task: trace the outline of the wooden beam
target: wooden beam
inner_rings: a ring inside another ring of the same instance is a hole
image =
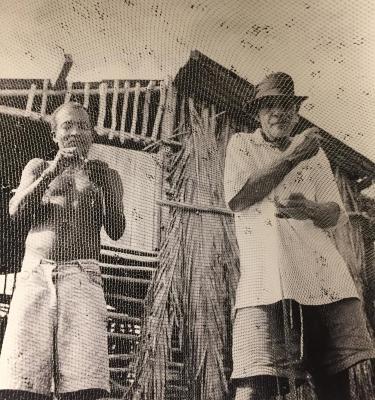
[[[65,60],[60,73],[58,77],[54,86],[55,89],[60,89],[64,88],[66,84],[66,80],[69,73],[73,64],[73,60],[71,55],[69,54],[64,54]]]

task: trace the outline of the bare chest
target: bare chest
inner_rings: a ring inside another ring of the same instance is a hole
[[[86,171],[82,169],[77,170],[75,169],[67,169],[60,175],[53,180],[46,191],[42,199],[42,203],[47,204],[55,204],[67,209],[76,209],[89,207],[93,207],[97,201],[100,194],[100,190],[90,179]]]

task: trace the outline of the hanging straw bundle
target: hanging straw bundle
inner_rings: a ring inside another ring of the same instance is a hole
[[[231,342],[231,321],[235,291],[239,275],[238,251],[232,218],[225,210],[223,199],[222,176],[223,161],[219,156],[215,135],[215,120],[208,118],[208,110],[204,110],[201,117],[194,107],[193,101],[189,98],[189,122],[180,129],[186,129],[182,148],[172,162],[170,179],[174,202],[171,211],[171,217],[166,239],[160,253],[160,266],[149,292],[137,367],[135,387],[144,399],[163,400],[168,397],[168,366],[172,358],[172,338],[173,330],[176,326],[179,333],[183,357],[182,380],[189,399],[206,400],[212,399],[217,400],[224,399],[228,392],[228,370],[230,366]],[[178,392],[177,398],[183,398],[182,392]]]

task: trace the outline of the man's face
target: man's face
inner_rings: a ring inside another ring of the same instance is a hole
[[[86,157],[93,142],[93,138],[91,125],[89,117],[85,110],[78,108],[67,107],[61,109],[56,116],[55,120],[56,122],[56,127],[54,140],[60,148],[76,147],[78,152],[81,157]]]
[[[278,100],[278,101],[269,102],[262,105],[261,106],[258,113],[259,120],[262,130],[270,140],[289,137],[294,127],[298,121],[297,107],[295,103],[287,102]]]

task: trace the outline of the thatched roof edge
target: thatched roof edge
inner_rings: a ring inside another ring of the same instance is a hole
[[[177,88],[193,97],[197,97],[201,100],[216,104],[220,108],[226,109],[238,118],[249,122],[250,125],[255,123],[251,117],[246,113],[244,105],[254,96],[254,85],[239,76],[234,72],[224,67],[197,50],[192,51],[189,59],[185,65],[181,67],[175,78],[174,83]],[[323,133],[323,146],[332,164],[339,166],[352,179],[358,179],[366,177],[373,177],[375,180],[375,164],[367,158],[327,132],[320,128]],[[313,123],[302,117],[300,122],[306,126],[313,126]]]

